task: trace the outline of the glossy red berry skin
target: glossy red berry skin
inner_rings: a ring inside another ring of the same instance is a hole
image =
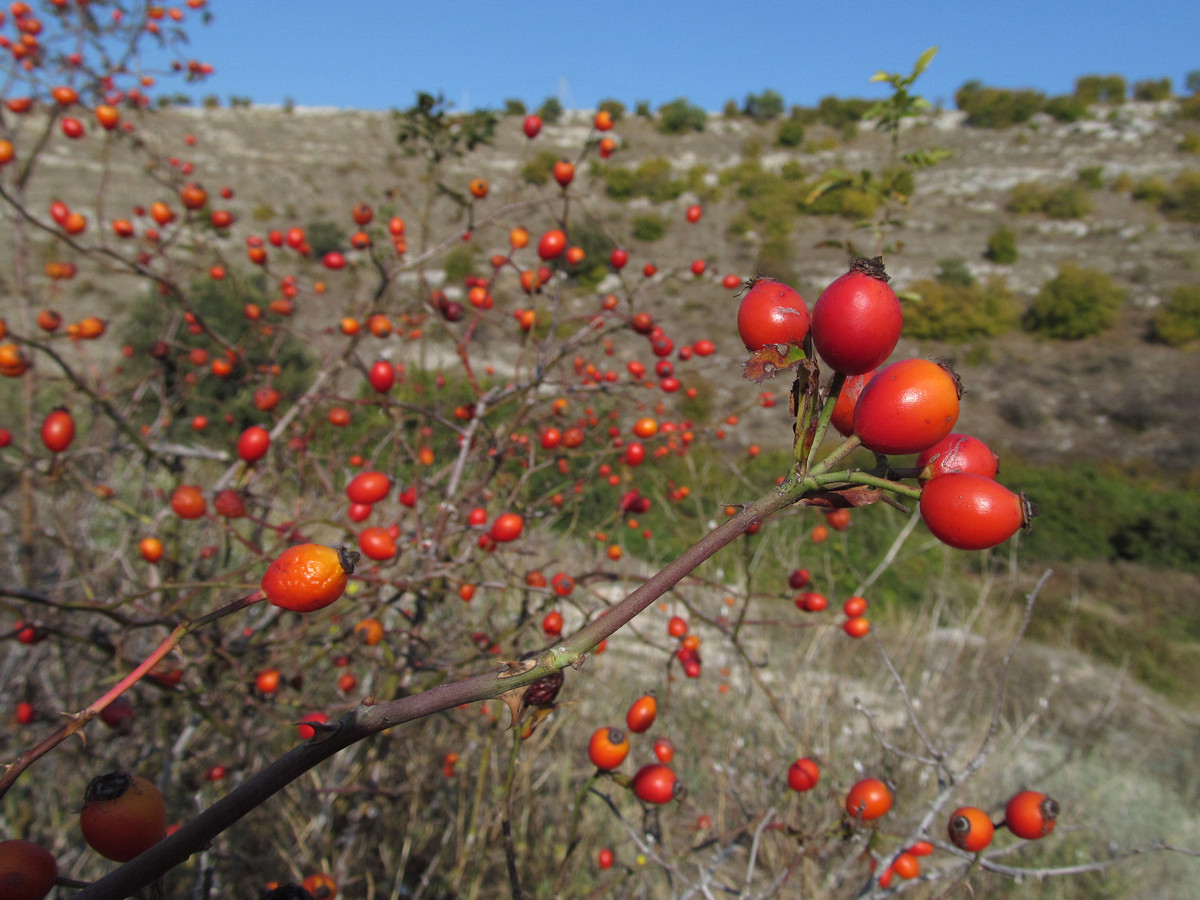
[[[833,371],[849,375],[862,374],[883,364],[893,351],[900,336],[903,319],[900,301],[888,285],[881,258],[870,260],[856,259],[849,271],[829,285],[814,304],[812,316],[813,347]]]
[[[644,765],[634,776],[631,785],[634,792],[643,802],[661,805],[670,802],[681,788],[674,772],[668,766],[658,763]]]
[[[737,328],[746,348],[753,352],[768,346],[781,345],[800,345],[810,330],[811,317],[808,308],[798,292],[786,285],[769,279],[762,279],[752,285],[741,300],[737,316]]]
[[[1002,543],[1028,524],[1036,509],[1025,498],[986,476],[968,473],[951,473],[930,480],[923,488],[920,503],[921,515],[931,533],[948,546],[965,550],[982,550]]]

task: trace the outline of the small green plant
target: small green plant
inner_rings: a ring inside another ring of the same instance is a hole
[[[1076,178],[1078,183],[1086,188],[1099,190],[1104,187],[1103,176],[1104,166],[1088,166],[1080,169],[1077,173]]]
[[[1200,133],[1193,132],[1183,135],[1178,145],[1180,152],[1196,155],[1200,155]]]
[[[707,114],[704,109],[690,103],[686,98],[681,97],[658,108],[658,130],[665,134],[680,134],[687,131],[703,132],[707,122]]]
[[[1044,106],[1045,98],[1042,93],[1032,90],[1012,90],[987,87],[977,80],[972,80],[963,85],[954,95],[957,108],[967,113],[966,124],[973,127],[990,128],[1007,128],[1027,121]]]
[[[1133,96],[1135,100],[1155,102],[1170,99],[1173,93],[1171,80],[1168,76],[1160,79],[1139,80],[1133,84]]]
[[[1009,210],[1022,214],[1043,214],[1050,218],[1058,220],[1070,220],[1082,217],[1091,211],[1091,201],[1086,189],[1077,184],[1065,184],[1051,187],[1038,182],[1026,182],[1014,186],[1010,195]]]
[[[1156,204],[1161,203],[1169,192],[1170,187],[1164,179],[1156,176],[1150,176],[1139,180],[1131,186],[1131,199]]]
[[[776,146],[794,148],[802,145],[805,137],[805,126],[799,118],[789,117],[780,123],[776,136]]]
[[[477,245],[473,243],[457,243],[449,250],[443,260],[446,283],[460,284],[470,274],[475,271],[475,264],[478,253]]]
[[[557,97],[551,96],[546,99],[538,108],[536,112],[545,124],[555,124],[559,122],[563,114],[564,110],[562,104]]]
[[[559,159],[559,154],[552,150],[542,150],[524,164],[520,171],[521,178],[525,183],[539,186],[543,186],[550,182],[554,165]]]
[[[1010,228],[1002,225],[996,228],[989,237],[984,255],[989,261],[1001,265],[1009,265],[1016,261],[1018,257],[1016,233]]]
[[[1200,170],[1190,170],[1181,173],[1174,178],[1160,203],[1160,208],[1168,217],[1194,223],[1200,222]]]
[[[1101,103],[1115,105],[1124,103],[1127,91],[1126,79],[1120,75],[1087,75],[1076,78],[1075,89],[1075,96],[1086,104]]]
[[[1200,340],[1200,285],[1183,285],[1175,288],[1171,293],[1169,299],[1152,319],[1150,330],[1151,338],[1176,348]]]
[[[969,287],[976,282],[965,260],[956,256],[939,260],[939,268],[936,279],[942,286]]]
[[[1112,327],[1126,298],[1126,292],[1106,273],[1064,262],[1060,267],[1057,275],[1043,285],[1027,310],[1023,322],[1025,329],[1041,336],[1063,340],[1076,340],[1098,334]]]
[[[666,232],[666,222],[660,215],[652,213],[635,217],[631,223],[632,234],[635,239],[644,242],[651,243],[662,239]]]
[[[1068,123],[1077,121],[1086,117],[1088,113],[1088,104],[1077,97],[1070,95],[1060,95],[1046,99],[1041,110],[1059,122]]]
[[[601,101],[597,107],[597,111],[604,111],[609,113],[614,123],[619,121],[623,118],[626,111],[626,105],[618,100],[609,98]]]
[[[949,262],[952,270],[957,269],[956,262],[964,268],[961,260],[946,260],[937,280],[924,279],[914,283],[903,293],[905,332],[916,338],[957,343],[998,336],[1014,329],[1019,321],[1020,305],[1002,277],[993,277],[982,285],[973,279],[965,283],[962,275],[953,275],[949,281],[943,281]]]
[[[348,239],[345,229],[337,223],[329,220],[319,220],[309,223],[306,229],[306,236],[313,255],[319,258],[332,251],[344,251],[348,245]]]
[[[750,94],[746,98],[742,111],[745,116],[759,122],[771,121],[780,117],[784,110],[785,105],[782,95],[773,90],[768,89],[759,94]]]
[[[527,113],[527,107],[523,100],[516,98],[506,98],[503,102],[503,115],[510,117],[524,117]]]
[[[611,198],[623,200],[642,196],[656,203],[668,202],[678,198],[688,188],[685,181],[674,177],[670,161],[663,157],[650,157],[645,159],[635,168],[611,166],[605,168],[600,172],[605,181],[606,191]]]

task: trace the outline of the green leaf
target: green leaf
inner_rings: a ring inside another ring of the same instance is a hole
[[[936,55],[939,48],[935,45],[927,49],[918,59],[915,65],[912,73],[914,78],[924,72],[925,70]]]

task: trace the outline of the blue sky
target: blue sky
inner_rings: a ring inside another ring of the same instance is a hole
[[[213,24],[194,28],[188,55],[213,64],[217,74],[204,85],[186,88],[194,95],[248,96],[256,102],[380,109],[410,106],[417,90],[441,92],[458,107],[501,107],[506,98],[518,98],[533,106],[559,94],[572,108],[588,108],[607,98],[658,105],[681,96],[711,111],[771,87],[790,104],[814,105],[824,95],[879,97],[885,89],[868,81],[875,70],[906,71],[926,47],[939,45],[939,54],[917,86],[921,94],[950,107],[955,90],[971,78],[998,87],[1034,87],[1049,94],[1070,93],[1077,75],[1119,73],[1130,81],[1168,76],[1181,93],[1187,72],[1200,68],[1200,3],[1195,0],[1060,0],[916,0],[912,2],[779,0],[727,2],[720,0],[606,0],[600,3],[463,0],[209,0]]]

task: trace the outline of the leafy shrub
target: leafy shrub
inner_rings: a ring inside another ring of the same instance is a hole
[[[1103,166],[1088,166],[1080,169],[1077,173],[1076,178],[1078,183],[1084,187],[1097,190],[1103,188]]]
[[[615,199],[630,199],[636,197],[643,197],[657,203],[668,202],[678,198],[687,188],[685,180],[674,178],[670,161],[662,157],[651,157],[644,160],[635,168],[613,166],[605,168],[601,173],[605,181],[607,194]]]
[[[1119,311],[1126,298],[1126,292],[1106,273],[1064,262],[1059,268],[1058,274],[1043,285],[1026,312],[1023,323],[1026,330],[1047,337],[1065,340],[1075,340],[1098,334],[1114,325]]]
[[[653,118],[653,113],[649,101],[644,100],[636,101],[635,108],[635,115],[642,118],[649,119]]]
[[[584,258],[578,265],[568,266],[568,275],[576,281],[582,289],[589,290],[594,289],[609,272],[608,261],[616,243],[609,233],[594,218],[572,224],[568,232],[570,244],[584,250]]]
[[[189,435],[191,417],[201,414],[209,419],[207,431],[216,435],[235,435],[251,424],[261,424],[262,414],[253,404],[254,389],[262,384],[253,375],[270,364],[279,368],[271,384],[286,398],[300,395],[307,387],[315,373],[316,361],[293,332],[281,330],[278,337],[269,335],[243,313],[247,303],[266,309],[269,303],[265,275],[258,273],[236,280],[195,279],[188,289],[187,298],[191,310],[215,333],[219,333],[239,349],[234,371],[227,377],[184,377],[193,368],[186,358],[191,347],[212,347],[207,333],[195,334],[183,327],[174,307],[153,288],[135,302],[122,336],[133,351],[125,366],[132,373],[145,372],[146,382],[156,384],[171,419],[170,432],[177,437]],[[165,341],[170,350],[167,356],[159,360],[149,354],[152,344]],[[146,417],[137,424],[149,424],[157,410],[141,408]]]
[[[1177,112],[1177,116],[1182,119],[1189,120],[1195,120],[1200,119],[1200,94],[1194,94],[1179,101]]]
[[[766,239],[760,247],[754,263],[754,270],[757,274],[775,279],[787,283],[795,283],[796,275],[793,264],[793,251],[791,242],[786,234],[773,234]]]
[[[983,284],[973,281],[963,284],[961,278],[949,283],[928,279],[917,281],[901,295],[904,302],[904,333],[916,338],[958,343],[1004,334],[1016,327],[1021,306],[1002,277],[993,277]]]
[[[759,122],[770,121],[778,118],[782,115],[785,103],[782,96],[776,91],[768,89],[757,95],[751,94],[747,96],[743,108],[744,115]]]
[[[1071,123],[1086,117],[1088,110],[1088,104],[1076,97],[1067,94],[1048,98],[1043,104],[1042,111],[1049,115],[1057,121],[1064,123]]]
[[[1133,84],[1133,96],[1136,101],[1160,101],[1170,99],[1172,95],[1172,84],[1170,78],[1166,77],[1156,80],[1152,79],[1140,80]]]
[[[1040,559],[1101,559],[1137,561],[1146,565],[1195,570],[1200,556],[1200,500],[1194,491],[1172,489],[1147,478],[1138,477],[1093,463],[1030,466],[1005,459],[1005,477],[1019,484],[1040,505],[1039,526],[1022,539],[1022,550]]]
[[[597,107],[598,111],[605,111],[609,113],[613,122],[621,121],[626,111],[625,104],[618,100],[609,98],[601,101]]]
[[[1178,149],[1182,152],[1196,155],[1200,155],[1200,133],[1193,132],[1184,135],[1181,139],[1178,145]]]
[[[1154,316],[1151,323],[1151,335],[1152,339],[1177,347],[1200,339],[1200,285],[1185,285],[1174,288],[1168,301]]]
[[[1016,261],[1018,254],[1015,232],[1006,226],[1000,226],[989,236],[984,255],[991,262],[1002,265],[1009,265]]]
[[[968,267],[965,260],[956,256],[939,260],[939,269],[935,279],[942,285],[956,287],[968,287],[976,282]]]
[[[319,258],[332,251],[344,251],[348,245],[348,237],[344,228],[336,222],[325,220],[320,220],[309,223],[305,231],[308,243],[313,254]]]
[[[1087,75],[1076,78],[1075,89],[1075,96],[1085,103],[1090,104],[1100,103],[1111,104],[1122,104],[1126,98],[1127,87],[1125,78],[1120,75]]]
[[[707,120],[707,113],[703,109],[688,102],[685,98],[681,97],[658,108],[658,129],[665,134],[679,134],[689,130],[699,132],[704,130]]]
[[[1156,176],[1152,176],[1141,179],[1135,183],[1131,192],[1132,199],[1157,204],[1161,203],[1168,194],[1170,187],[1164,179]]]
[[[1180,173],[1173,179],[1167,192],[1160,203],[1160,207],[1169,217],[1195,223],[1200,222],[1200,171],[1193,170]]]
[[[517,116],[524,117],[527,113],[527,107],[523,100],[515,98],[506,98],[503,102],[503,115],[508,116]]]
[[[799,147],[803,143],[805,135],[805,127],[799,119],[790,117],[779,124],[776,137],[776,145],[791,148]]]
[[[473,242],[457,243],[448,251],[443,261],[446,283],[462,283],[464,279],[475,271],[475,264],[478,253],[478,245]]]
[[[551,180],[554,164],[559,160],[559,154],[552,150],[541,150],[522,167],[520,173],[522,180],[526,183],[539,186],[545,185]]]
[[[817,109],[817,116],[821,122],[833,128],[841,130],[846,127],[855,125],[862,119],[865,112],[873,106],[874,102],[869,100],[856,98],[840,98],[833,96],[826,96],[820,100]]]
[[[657,241],[663,238],[666,232],[666,221],[658,214],[648,214],[635,217],[631,223],[632,235],[637,240],[649,243]]]
[[[1035,214],[1040,213],[1057,220],[1068,220],[1078,218],[1091,211],[1091,202],[1086,190],[1075,184],[1069,184],[1052,187],[1036,182],[1028,182],[1015,185],[1010,196],[1009,209],[1015,212],[1025,214]]]
[[[536,112],[545,124],[554,124],[560,121],[564,111],[561,103],[557,98],[552,96],[546,99]]]
[[[1012,90],[988,87],[976,80],[967,82],[955,93],[955,102],[958,109],[967,113],[966,124],[973,127],[1006,128],[1026,121],[1043,108],[1045,100],[1043,93],[1032,90]]]
[[[740,108],[735,100],[731,98],[726,101],[722,109],[722,116],[727,119],[737,119],[741,114]]]

